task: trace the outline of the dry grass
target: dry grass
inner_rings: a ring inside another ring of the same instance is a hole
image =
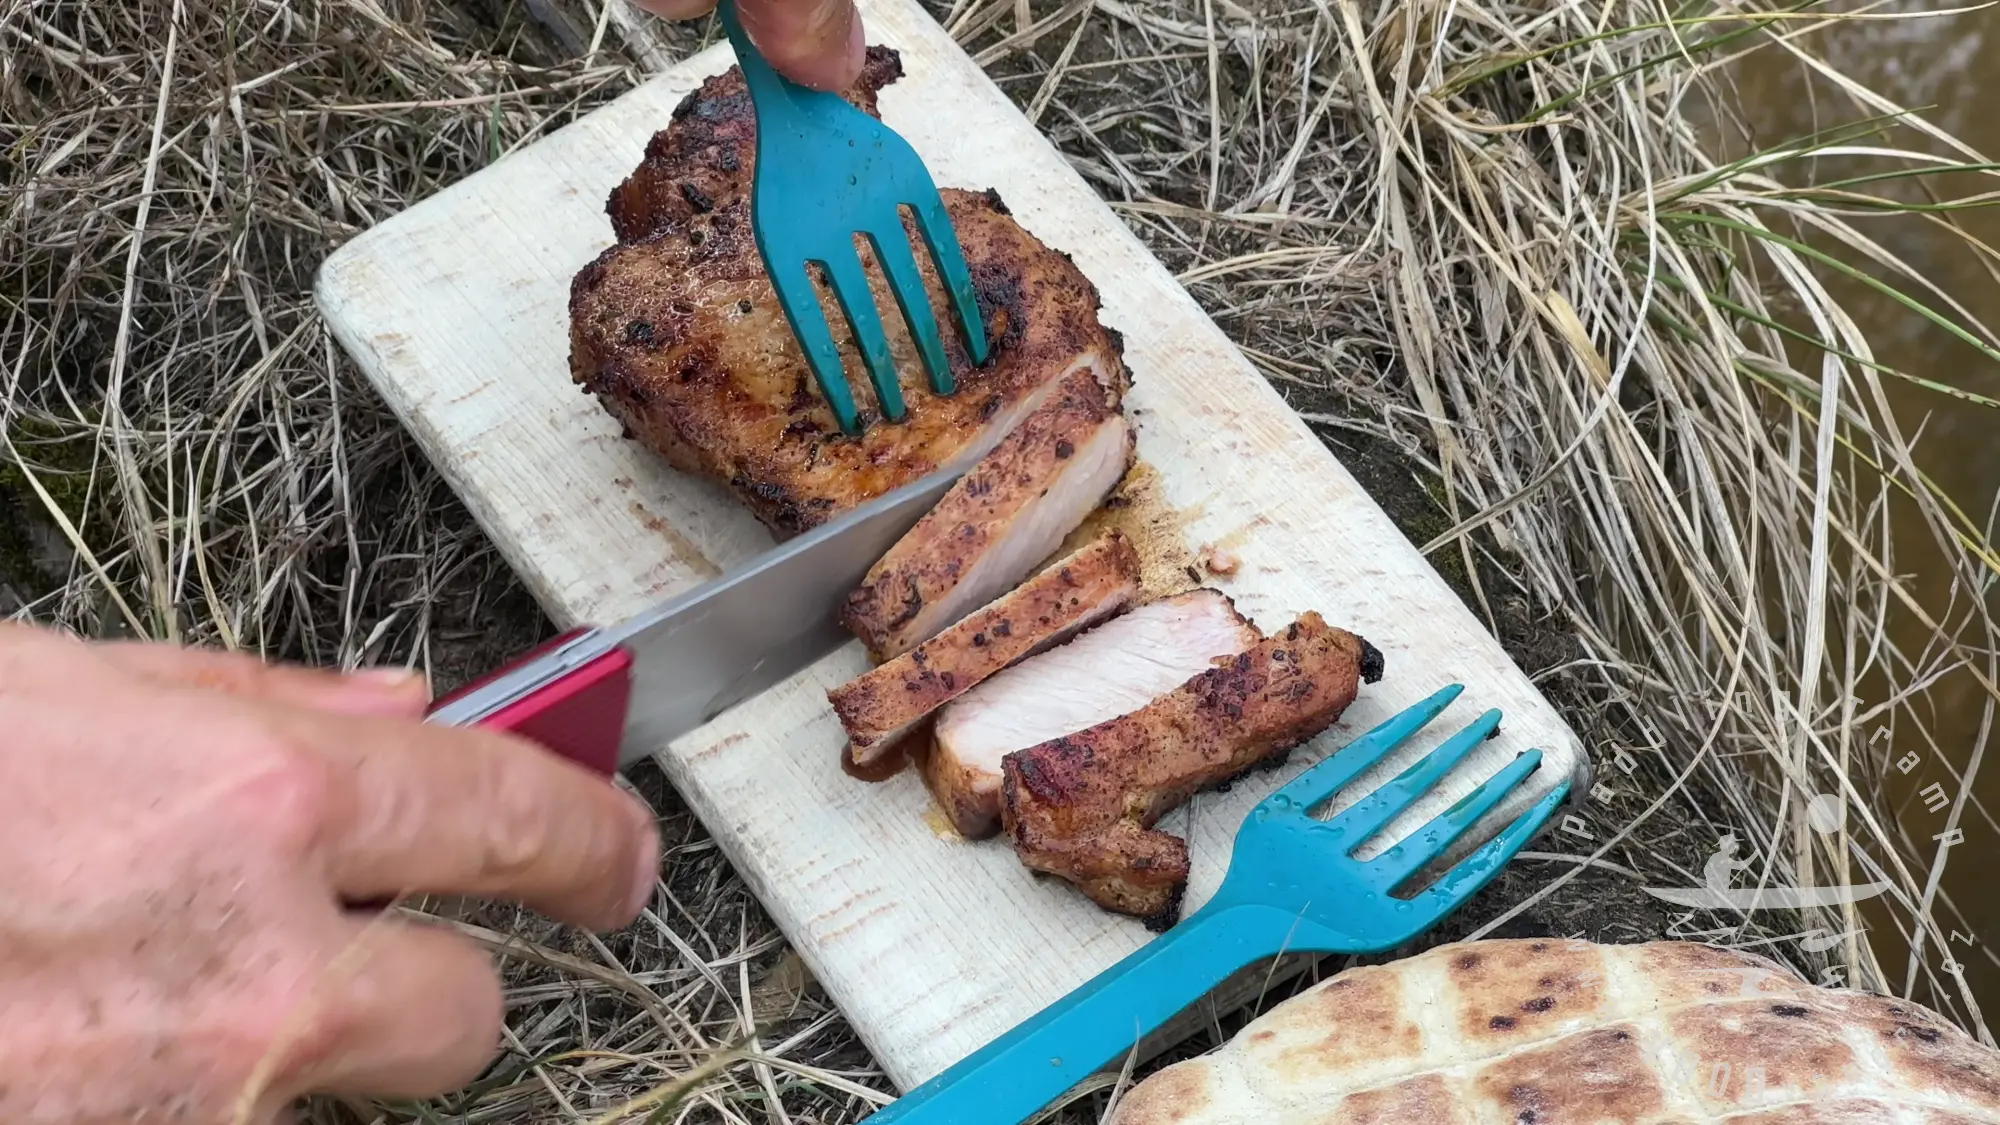
[[[1983,158],[1914,127],[1858,88],[1836,98],[1842,129],[1725,163],[1693,121],[1732,119],[1728,59],[1754,50],[1812,67],[1824,6],[1315,0],[1255,5],[1228,0],[928,1],[1384,500],[1589,736],[1610,791],[1587,815],[1595,838],[1550,837],[1467,925],[1473,934],[1558,910],[1588,880],[1690,886],[1718,835],[1734,831],[1769,883],[1890,880],[1867,934],[1815,951],[1795,941],[1812,924],[1843,933],[1860,919],[1703,914],[1678,925],[1932,1003],[1985,1034],[1970,988],[1937,967],[1958,908],[1931,888],[1936,829],[1986,816],[1969,795],[1999,691],[1990,517],[1930,488],[1900,403],[1951,393],[1886,366],[1835,296],[1836,284],[1888,286],[1993,359],[1994,333],[1860,231],[1884,211],[1949,226],[1949,207],[1915,211],[1904,188],[1951,165],[1962,169],[1951,198],[1975,206],[1994,188]],[[335,664],[410,662],[448,687],[546,629],[469,520],[330,342],[309,305],[312,271],[340,240],[602,103],[708,31],[651,24],[590,0],[0,0],[1,300],[0,598],[19,614],[92,632],[135,632]],[[510,913],[470,930],[510,955],[510,1053],[474,1091],[432,1106],[317,1107],[320,1120],[853,1120],[883,1098],[881,1078],[691,817],[647,775],[671,840],[658,910],[607,942]],[[1933,692],[1957,682],[1978,740],[1942,758],[1959,799],[1921,830],[1890,816],[1891,762],[1938,739]],[[1891,547],[1930,540],[1951,568],[1937,598],[1902,583]],[[1856,160],[1891,177],[1804,189],[1807,160]],[[673,1083],[755,1031],[748,1056],[682,1090]],[[1840,827],[1816,831],[1807,800],[1821,791],[1843,799]],[[1653,936],[1591,922],[1593,937]]]

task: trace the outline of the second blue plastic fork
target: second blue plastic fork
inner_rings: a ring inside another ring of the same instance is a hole
[[[1351,854],[1434,786],[1499,726],[1500,711],[1490,710],[1390,781],[1328,821],[1309,814],[1444,711],[1463,689],[1454,684],[1400,713],[1295,778],[1254,808],[1237,834],[1227,875],[1214,896],[1200,910],[1053,1005],[865,1120],[878,1125],[1019,1125],[1243,967],[1285,953],[1371,953],[1398,947],[1433,926],[1485,886],[1545,823],[1571,790],[1566,778],[1492,840],[1416,895],[1401,899],[1391,894],[1429,864],[1539,766],[1542,752],[1529,750],[1412,835],[1369,861]]]

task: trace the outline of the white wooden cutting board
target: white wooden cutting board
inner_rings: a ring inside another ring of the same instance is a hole
[[[646,85],[352,240],[323,267],[317,295],[333,331],[405,423],[546,609],[563,626],[619,619],[772,546],[773,538],[717,486],[678,474],[636,444],[568,377],[565,299],[571,276],[614,240],[602,204],[683,95],[734,60],[723,42]],[[1385,653],[1387,671],[1332,729],[1292,759],[1305,764],[1449,682],[1469,691],[1392,769],[1491,705],[1507,712],[1503,729],[1429,802],[1391,826],[1396,838],[1530,746],[1549,754],[1539,778],[1489,824],[1585,766],[1575,736],[1422,557],[1169,274],[947,35],[911,0],[864,1],[870,40],[899,48],[908,74],[881,96],[884,118],[907,136],[946,185],[998,190],[1019,220],[1046,242],[1070,253],[1103,293],[1103,319],[1126,338],[1139,455],[1184,523],[1188,547],[1224,541],[1242,562],[1231,577],[1214,579],[1267,631],[1310,609],[1367,637]],[[867,667],[858,642],[659,752],[665,770],[900,1089],[927,1079],[1148,940],[1140,923],[1105,913],[1059,882],[1032,880],[1002,842],[967,843],[938,833],[914,772],[876,786],[849,779],[837,764],[844,738],[823,693]],[[1198,799],[1161,826],[1189,837],[1195,864],[1186,908],[1199,908],[1218,882],[1244,811],[1293,772],[1289,768]]]

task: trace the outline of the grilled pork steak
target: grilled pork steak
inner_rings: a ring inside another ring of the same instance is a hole
[[[1094,357],[1085,357],[1062,379],[1050,396],[961,478],[871,570],[843,607],[842,620],[880,662],[899,656],[1018,583],[1061,544],[1106,497],[1130,468],[1135,441],[1128,421],[1111,403]]]
[[[1033,578],[920,645],[827,693],[849,737],[848,765],[855,770],[885,778],[899,767],[900,744],[940,707],[1016,661],[1066,638],[1126,606],[1140,593],[1141,563],[1135,547],[1121,532],[1112,531],[1051,564]]]
[[[1144,918],[1156,929],[1173,924],[1189,869],[1186,841],[1152,828],[1163,814],[1200,790],[1281,761],[1289,750],[1334,723],[1355,697],[1362,678],[1379,678],[1381,655],[1358,636],[1325,623],[1317,613],[1306,612],[1290,626],[1135,711],[1008,756],[1003,760],[1002,825],[1028,868],[1063,877],[1104,908]]]
[[[926,784],[959,833],[973,840],[993,835],[1000,826],[1001,762],[1006,755],[1137,710],[1206,669],[1255,645],[1262,636],[1221,591],[1205,588],[1140,605],[1052,649],[1016,664],[960,696],[940,711],[933,729],[933,745],[922,766]]]
[[[880,425],[878,402],[839,309],[816,266],[811,267],[866,428],[859,439],[841,434],[774,294],[754,240],[749,201],[755,158],[755,118],[739,69],[707,80],[677,107],[671,124],[652,138],[637,170],[611,193],[607,207],[618,241],[575,276],[570,297],[572,377],[637,439],[679,470],[722,480],[782,539],[934,471],[991,427],[1012,428],[1056,378],[1087,354],[1115,400],[1127,385],[1117,338],[1098,321],[1099,293],[1066,256],[1044,245],[1015,222],[996,194],[945,189],[943,201],[961,241],[994,354],[980,369],[966,355],[924,243],[905,222],[959,388],[951,397],[936,396],[871,249],[860,254],[894,353],[909,413],[901,423]],[[871,46],[864,74],[846,98],[872,115],[877,92],[902,74],[896,52]]]

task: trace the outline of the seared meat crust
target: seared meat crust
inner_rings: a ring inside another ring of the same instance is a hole
[[[1152,828],[1162,815],[1198,791],[1281,761],[1289,750],[1333,724],[1356,697],[1365,663],[1380,659],[1362,639],[1308,612],[1226,664],[1207,670],[1139,710],[1007,756],[1002,765],[1002,825],[1025,866],[1067,879],[1103,908],[1143,918],[1158,929],[1172,924],[1189,871],[1186,841]]]
[[[1136,549],[1122,533],[1114,531],[1056,561],[1034,577],[915,648],[828,692],[828,697],[849,736],[848,766],[867,770],[881,762],[939,708],[1002,669],[1125,607],[1140,592],[1141,564]]]
[[[936,802],[964,838],[981,840],[1000,831],[1002,764],[1009,754],[1134,711],[1176,688],[1197,673],[1254,646],[1263,636],[1224,593],[1212,588],[1201,588],[1137,606],[1063,644],[995,675],[939,710],[932,727],[928,751],[921,760],[922,775]]]
[[[866,431],[857,439],[841,433],[795,340],[763,267],[751,225],[750,196],[755,157],[755,118],[739,71],[733,68],[687,96],[631,176],[612,192],[606,207],[619,240],[574,277],[570,297],[572,378],[641,442],[679,470],[722,480],[782,539],[935,471],[989,427],[1012,428],[1050,382],[1086,352],[1099,356],[1100,373],[1115,397],[1127,386],[1118,339],[1098,321],[1099,293],[1067,256],[1045,246],[1014,221],[996,193],[945,189],[942,196],[963,248],[994,353],[986,367],[973,367],[952,325],[949,305],[914,223],[905,223],[959,388],[950,398],[935,395],[871,247],[860,254],[890,341],[909,413],[901,424],[880,424],[879,405],[830,289],[812,266]],[[877,47],[848,99],[873,114],[877,92],[902,73],[895,52]]]
[[[1128,470],[1136,447],[1130,425],[1109,400],[1093,357],[1088,357],[1058,383],[1051,395],[952,486],[934,507],[879,560],[848,599],[840,619],[880,662],[909,650],[1027,576],[1098,505]]]

